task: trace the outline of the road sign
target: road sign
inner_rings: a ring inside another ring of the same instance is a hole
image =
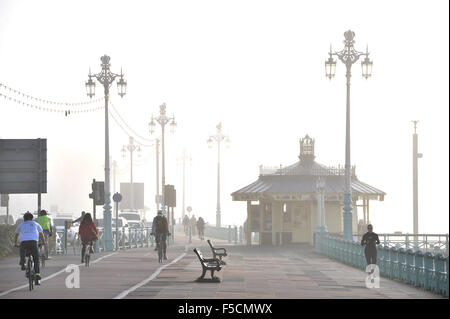
[[[174,187],[174,185],[165,185],[164,188],[164,201],[166,206],[171,207],[176,207],[176,191]]]
[[[121,202],[122,199],[122,195],[121,194],[116,192],[113,196],[113,201],[117,203]]]
[[[192,211],[192,207],[190,206],[189,206],[185,209],[190,213]]]
[[[120,183],[120,193],[122,194],[123,198],[120,204],[120,210],[126,210],[133,209],[135,210],[140,209],[144,209],[144,183],[133,183],[133,205],[131,205],[131,183]]]
[[[47,193],[47,139],[0,139],[0,193],[6,194]]]
[[[7,194],[1,194],[1,203],[0,207],[8,207],[9,199],[9,195]]]

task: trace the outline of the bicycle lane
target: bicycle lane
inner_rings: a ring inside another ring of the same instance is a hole
[[[72,274],[59,267],[58,270],[46,276],[43,272],[43,279],[41,285],[36,287],[33,291],[29,291],[24,273],[16,266],[15,272],[19,273],[20,281],[18,282],[23,284],[13,290],[4,289],[0,294],[0,299],[21,298],[67,299],[76,298],[88,299],[91,298],[113,298],[124,291],[144,280],[160,268],[162,264],[169,264],[185,252],[185,245],[171,246],[167,252],[168,260],[161,264],[157,262],[157,254],[153,247],[147,248],[140,248],[117,252],[92,255],[91,266],[89,267],[79,264],[79,256],[74,264],[78,265],[80,277],[80,288],[66,288],[66,278]]]

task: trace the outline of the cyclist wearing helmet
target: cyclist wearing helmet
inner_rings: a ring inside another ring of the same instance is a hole
[[[162,210],[158,210],[157,216],[154,217],[152,225],[152,231],[151,235],[154,235],[157,243],[158,245],[159,236],[161,233],[161,241],[163,254],[163,258],[167,261],[166,252],[166,238],[169,234],[170,235],[169,231],[167,218],[163,214]]]
[[[47,211],[43,210],[41,210],[37,219],[37,221],[41,227],[42,227],[45,240],[45,253],[46,259],[50,259],[49,255],[48,238],[52,236],[53,229],[52,226],[51,220],[48,216]]]
[[[19,238],[20,244],[20,262],[21,270],[26,270],[25,263],[25,253],[26,249],[30,249],[33,258],[35,275],[35,284],[40,286],[40,270],[39,266],[40,264],[39,259],[38,244],[38,240],[40,243],[44,243],[44,239],[43,230],[41,226],[33,220],[33,215],[28,211],[23,215],[24,222],[18,225],[15,231],[15,235],[14,242],[16,247],[18,246],[17,242]]]

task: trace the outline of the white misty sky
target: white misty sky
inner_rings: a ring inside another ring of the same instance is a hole
[[[114,85],[110,96],[125,120],[141,135],[149,138],[148,123],[164,101],[170,114],[174,113],[178,124],[177,133],[167,136],[166,183],[176,185],[178,198],[177,216],[181,215],[181,165],[176,160],[184,146],[193,159],[187,173],[186,205],[192,205],[194,214],[214,224],[216,201],[216,149],[208,149],[206,140],[221,120],[224,132],[230,136],[231,148],[222,150],[222,206],[223,224],[242,224],[246,214],[246,202],[232,202],[230,193],[258,179],[258,165],[290,165],[298,160],[299,138],[308,134],[316,139],[316,161],[328,165],[344,164],[345,136],[345,71],[342,63],[338,63],[336,77],[330,82],[325,76],[324,64],[330,44],[337,50],[343,47],[343,33],[350,28],[355,32],[356,50],[365,50],[367,43],[374,63],[372,79],[362,79],[359,61],[353,68],[351,100],[352,164],[356,165],[358,178],[386,192],[385,202],[371,202],[371,219],[377,232],[412,231],[412,120],[418,119],[419,151],[425,155],[419,162],[419,232],[448,232],[449,102],[448,95],[449,21],[447,1],[169,1],[21,1],[0,0],[0,82],[37,97],[61,101],[74,102],[87,100],[84,86],[90,66],[95,73],[100,70],[100,55],[111,55],[112,71],[119,72],[122,66],[128,85],[128,94],[121,100]],[[48,138],[48,193],[43,196],[43,206],[57,205],[63,211],[78,213],[82,210],[92,210],[88,195],[92,178],[103,181],[104,149],[104,111],[72,116],[35,111],[0,98],[0,138]],[[135,172],[135,181],[146,183],[146,203],[154,215],[155,173],[154,149],[145,148]],[[128,158],[122,159],[120,149],[129,139],[110,118],[111,155],[121,166],[119,180],[128,182]],[[13,215],[36,209],[36,195],[11,195],[11,211]],[[97,98],[101,91],[97,84]]]

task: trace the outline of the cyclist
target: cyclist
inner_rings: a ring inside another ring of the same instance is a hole
[[[23,216],[24,222],[18,225],[15,231],[14,244],[17,248],[18,245],[17,242],[19,238],[20,244],[20,262],[19,262],[22,271],[26,270],[25,261],[25,253],[27,249],[30,249],[33,259],[34,264],[35,280],[35,285],[40,285],[40,267],[38,247],[38,240],[41,244],[45,242],[43,231],[42,227],[37,223],[33,219],[33,215],[28,210]]]
[[[53,230],[51,220],[48,216],[47,211],[45,210],[41,210],[37,219],[37,221],[40,225],[42,227],[45,240],[45,259],[50,259],[49,254],[48,238],[52,236]]]
[[[363,235],[361,243],[362,246],[365,246],[365,254],[366,260],[368,265],[377,263],[377,251],[376,244],[380,244],[380,242],[377,234],[373,232],[373,227],[370,223],[367,227],[368,232]]]
[[[152,225],[152,231],[151,235],[154,235],[156,240],[157,245],[161,244],[162,245],[163,257],[166,261],[167,260],[166,253],[166,239],[168,235],[170,235],[168,227],[168,222],[162,211],[163,210],[158,210],[157,216],[154,217]],[[161,243],[158,242],[160,236],[158,235],[161,235]]]
[[[80,224],[78,233],[81,239],[82,245],[82,251],[81,253],[82,257],[81,262],[84,263],[84,258],[86,249],[86,245],[90,245],[91,248],[90,253],[93,253],[92,247],[94,240],[95,242],[98,238],[98,231],[90,213],[85,213],[83,218]]]

